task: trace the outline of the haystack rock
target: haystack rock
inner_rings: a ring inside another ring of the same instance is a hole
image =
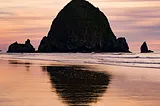
[[[140,49],[141,49],[141,53],[147,53],[154,52],[152,50],[148,50],[148,47],[146,42],[143,42],[143,43]]]
[[[67,4],[58,14],[56,18],[53,21],[49,32],[47,36],[43,37],[39,46],[38,51],[39,52],[129,52],[129,48],[126,45],[125,37],[122,41],[122,39],[116,39],[116,37],[111,29],[110,25],[107,18],[104,14],[104,13],[99,10],[99,8],[94,7],[92,4],[87,1],[83,0],[73,0]]]
[[[24,43],[26,44],[20,44],[16,42],[10,45],[7,52],[10,53],[30,53],[35,52],[35,49],[31,44],[29,39],[26,39],[28,40]]]

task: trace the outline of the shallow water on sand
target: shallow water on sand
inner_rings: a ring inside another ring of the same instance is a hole
[[[37,60],[37,62],[29,60],[30,61],[12,60],[0,60],[1,67],[0,68],[0,106],[107,106],[105,105],[112,106],[159,106],[160,102],[160,73],[159,69],[146,68],[126,67],[119,66],[99,65],[76,65],[70,64],[66,65],[54,63],[52,65],[40,64]]]

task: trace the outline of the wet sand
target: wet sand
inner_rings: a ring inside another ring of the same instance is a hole
[[[0,106],[52,106],[50,105],[57,106],[107,106],[105,105],[112,106],[159,106],[160,102],[160,73],[159,69],[145,68],[125,67],[108,65],[80,64],[66,64],[55,62],[23,60],[0,60],[1,67],[0,68]]]

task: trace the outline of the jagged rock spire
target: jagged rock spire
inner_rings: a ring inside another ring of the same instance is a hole
[[[154,52],[151,50],[149,50],[146,42],[147,41],[143,42],[143,45],[142,43],[140,50],[141,50],[141,54],[142,53]]]

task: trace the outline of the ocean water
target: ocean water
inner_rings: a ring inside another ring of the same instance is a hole
[[[41,53],[21,54],[17,53],[13,54],[7,54],[3,53],[5,54],[0,54],[0,58],[5,59],[10,59],[8,58],[15,59],[33,60],[50,61],[60,62],[69,63],[86,64],[97,64],[112,65],[125,66],[134,67],[151,68],[155,68],[160,69],[160,53]]]
[[[150,53],[146,54],[142,54],[110,53],[52,53],[47,54],[47,53],[42,54],[38,53],[24,54],[8,54],[2,53],[0,56],[0,106],[159,106],[160,102],[160,61],[160,54]]]

